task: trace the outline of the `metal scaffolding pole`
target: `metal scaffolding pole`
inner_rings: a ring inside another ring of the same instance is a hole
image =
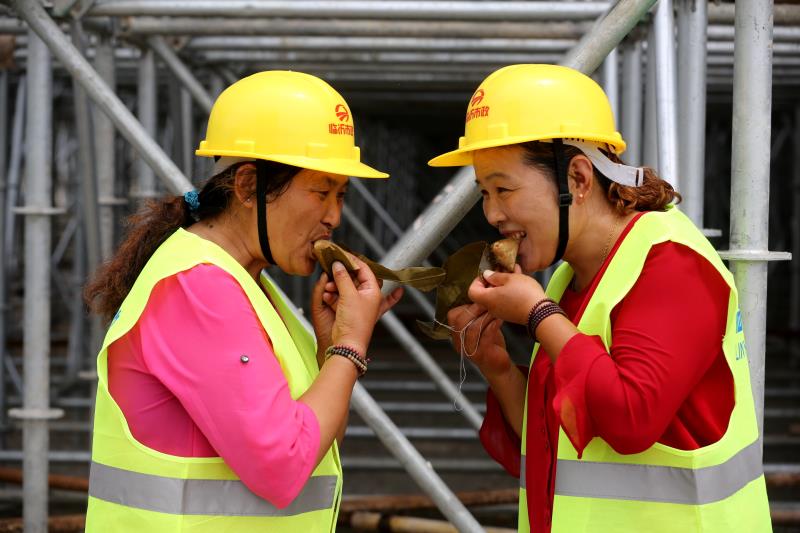
[[[95,108],[92,116],[95,136],[94,144],[95,148],[95,167],[97,179],[99,200],[99,220],[101,231],[101,258],[106,259],[111,256],[114,245],[114,206],[119,204],[115,197],[115,130],[113,124],[106,115]],[[114,43],[109,37],[101,35],[95,48],[95,67],[98,73],[113,92],[116,87],[116,80],[114,50]]]
[[[18,81],[14,104],[14,115],[11,133],[11,147],[10,158],[4,178],[7,185],[3,222],[5,227],[0,235],[0,256],[0,273],[3,277],[3,283],[8,281],[12,257],[17,257],[16,253],[11,254],[8,250],[13,250],[12,243],[12,233],[8,230],[13,228],[15,217],[16,198],[15,191],[21,165],[23,149],[23,138],[25,127],[26,78],[23,74]],[[2,298],[0,305],[0,371],[0,382],[3,388],[0,397],[0,420],[5,428],[6,418],[6,403],[5,382],[6,370],[21,395],[22,391],[21,381],[9,356],[5,351],[6,325],[5,314],[8,310],[7,296]]]
[[[357,191],[394,235],[398,237],[402,236],[403,232],[399,225],[397,223],[360,180],[351,180],[350,187]]]
[[[75,48],[45,11],[37,0],[13,0],[13,5],[19,14],[45,43],[64,66],[81,84],[95,103],[108,115],[123,135],[164,181],[171,192],[180,194],[192,189],[191,183],[148,134],[127,108]]]
[[[526,62],[556,62],[563,54],[558,52],[544,53],[477,52],[439,51],[424,52],[402,51],[374,51],[362,50],[333,51],[319,50],[314,51],[302,50],[297,51],[289,50],[210,50],[196,52],[197,57],[209,62],[289,62],[300,63],[305,62],[328,63],[349,63],[360,64],[364,63],[413,64],[422,65],[457,64],[466,66],[487,65],[499,68],[505,64]]]
[[[790,226],[792,233],[792,254],[795,259],[790,263],[791,275],[790,320],[790,327],[795,333],[795,338],[800,332],[800,104],[794,109],[793,158],[793,216]]]
[[[515,38],[578,38],[587,31],[587,22],[558,21],[546,22],[503,22],[498,25],[488,25],[484,22],[404,20],[353,20],[331,19],[239,18],[216,19],[213,24],[199,24],[194,17],[126,17],[119,20],[121,32],[125,35],[253,35],[276,36],[280,35],[297,36],[370,36],[484,38],[498,37]],[[1,28],[5,31],[16,31],[10,20]]]
[[[272,37],[240,36],[203,37],[196,37],[189,42],[187,47],[192,50],[316,50],[331,51],[335,50],[398,51],[431,52],[441,51],[512,52],[564,52],[574,46],[578,40],[569,38],[553,39],[465,38],[440,38],[379,37],[295,36]]]
[[[76,215],[82,221],[82,247],[75,247],[75,255],[86,254],[83,271],[94,272],[98,267],[103,259],[98,187],[95,153],[97,148],[93,122],[92,110],[88,97],[77,81],[73,77],[73,87],[75,122],[78,141],[78,166],[80,177],[78,183],[80,192]],[[84,347],[82,342],[76,351],[70,350],[64,379],[69,382],[76,378],[81,366]],[[92,315],[89,319],[90,325],[90,354],[102,344],[103,327],[99,317]],[[80,22],[75,20],[72,24],[72,33],[73,43],[82,50],[85,38]],[[83,322],[83,307],[79,306],[72,309],[80,314],[80,321]],[[79,288],[83,284],[82,280],[75,280]],[[83,329],[79,334],[82,339]]]
[[[653,25],[656,63],[655,64],[656,102],[657,120],[658,172],[660,177],[671,184],[675,189],[679,189],[677,117],[677,90],[676,83],[674,22],[673,15],[672,0],[659,0],[654,19]]]
[[[311,13],[315,17],[350,18],[379,18],[425,20],[474,20],[497,21],[589,20],[597,18],[609,7],[610,2],[557,2],[549,1],[527,2],[489,1],[476,2],[464,1],[435,2],[396,0],[384,0],[380,2],[369,0],[348,0],[333,2],[322,0],[294,0],[290,2],[275,0],[227,0],[221,3],[210,0],[174,0],[168,3],[161,0],[113,0],[104,2],[91,8],[87,14],[95,16],[190,16],[239,18],[244,11],[255,17],[308,17]],[[710,4],[710,19],[716,23],[732,23],[734,16],[734,4]],[[794,24],[800,23],[800,10],[797,6],[782,4],[776,10],[775,15],[777,23]]]
[[[773,4],[772,0],[755,0],[738,3],[735,13],[736,39],[734,73],[732,133],[732,156],[730,252],[720,254],[730,261],[738,291],[759,430],[763,429],[767,285],[767,261],[786,259],[789,254],[768,252],[769,195],[770,175],[771,96]]]
[[[16,210],[25,216],[24,320],[23,324],[24,386],[23,408],[10,410],[10,416],[23,420],[23,518],[25,531],[31,533],[45,533],[47,529],[48,503],[48,461],[47,456],[49,445],[48,420],[60,416],[60,410],[49,409],[50,305],[50,275],[51,217],[56,211],[52,206],[52,76],[50,55],[45,44],[31,31],[28,37],[30,59],[28,63],[26,155],[25,172],[25,207]]]
[[[157,132],[157,89],[156,64],[154,52],[147,48],[142,51],[142,55],[138,69],[137,114],[138,119],[149,138],[155,139]],[[133,191],[131,195],[135,198],[151,198],[156,196],[155,174],[146,160],[140,157],[137,161],[137,175],[136,180],[132,185]]]
[[[199,17],[225,17],[240,18],[244,12],[254,18],[267,17],[305,18],[312,14],[316,18],[391,18],[421,20],[494,20],[498,21],[591,20],[603,14],[609,6],[608,2],[560,2],[552,1],[530,2],[488,1],[482,2],[460,1],[440,2],[397,0],[385,0],[378,2],[367,0],[343,0],[332,2],[325,0],[294,0],[290,2],[279,0],[228,0],[221,2],[210,0],[174,0],[170,2],[159,0],[116,0],[95,4],[87,14],[93,16],[136,16],[140,15],[170,17],[190,16]]]
[[[707,2],[694,0],[678,0],[678,62],[681,66],[678,78],[679,88],[678,110],[679,114],[679,170],[683,200],[682,204],[684,212],[699,228],[703,228],[704,187],[705,181],[704,164],[705,160],[706,88],[706,54]]]
[[[183,160],[182,169],[187,176],[191,178],[193,175],[194,162],[195,160],[194,149],[196,145],[193,139],[194,128],[193,127],[193,117],[192,96],[186,89],[181,88],[179,92],[179,112],[180,126],[178,130],[180,133],[180,148]]]
[[[185,88],[189,91],[196,102],[206,114],[210,113],[211,109],[213,105],[213,101],[206,90],[168,44],[159,36],[152,36],[147,39],[147,44],[159,57],[167,66],[170,70],[181,82]]]
[[[16,223],[17,219],[14,212],[17,202],[19,191],[20,172],[23,155],[24,132],[26,127],[25,120],[27,89],[27,82],[26,75],[21,75],[17,85],[17,91],[15,99],[15,113],[12,134],[11,157],[6,178],[7,189],[6,193],[5,224],[3,239],[3,260],[5,264],[7,276],[15,271],[18,262],[18,258],[15,252]]]
[[[618,122],[617,127],[619,127],[620,91],[619,87],[618,48],[613,48],[603,63],[603,87],[605,92],[608,97],[611,107],[613,115]]]
[[[576,44],[576,38],[561,38],[555,39],[533,38],[518,39],[510,38],[449,38],[377,37],[297,36],[270,37],[234,35],[230,36],[196,37],[187,43],[186,49],[201,51],[246,50],[305,51],[336,51],[409,52],[430,53],[434,52],[525,53],[565,52]],[[776,56],[796,56],[800,49],[800,42],[781,42],[774,45],[773,52]],[[706,51],[710,54],[733,54],[733,43],[726,41],[712,41],[705,44]]]
[[[630,164],[636,166],[641,165],[642,144],[642,114],[643,110],[642,65],[642,45],[641,40],[635,39],[622,48],[623,61],[622,70],[622,116],[621,124],[623,137],[627,143],[627,148],[625,154],[625,160]]]
[[[8,111],[9,78],[8,71],[4,70],[0,74],[0,251],[3,251],[3,243],[5,219],[7,180],[7,150],[9,130]],[[6,283],[6,257],[0,257],[0,447],[4,444],[3,433],[6,428],[5,403],[6,397],[4,363],[6,355],[6,313],[8,309]]]
[[[655,55],[655,37],[652,22],[649,27],[647,43],[646,64],[646,78],[644,111],[642,163],[647,166],[655,169],[659,169],[658,132],[658,118],[656,98],[656,73],[657,63]]]
[[[78,155],[80,178],[79,182],[80,192],[79,213],[84,231],[84,241],[86,250],[88,271],[95,272],[101,261],[101,243],[98,206],[98,188],[96,178],[94,153],[93,151],[95,138],[93,134],[93,129],[90,104],[86,95],[80,84],[73,78],[73,86],[75,121],[78,141]],[[72,22],[72,29],[73,43],[82,48],[84,36],[79,22]],[[81,249],[78,253],[84,253]]]

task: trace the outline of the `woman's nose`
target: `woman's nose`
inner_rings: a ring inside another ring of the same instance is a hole
[[[341,214],[343,207],[343,205],[336,202],[326,204],[326,210],[322,222],[325,226],[331,229],[337,228],[341,222]]]
[[[483,209],[487,222],[493,226],[498,226],[505,218],[503,213],[497,204],[497,202],[488,197],[485,197],[483,203]]]

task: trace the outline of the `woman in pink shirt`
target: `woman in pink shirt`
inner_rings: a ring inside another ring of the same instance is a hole
[[[366,353],[376,319],[400,299],[400,289],[382,300],[379,284],[367,266],[353,258],[361,268],[351,277],[340,263],[334,263],[332,280],[324,272],[312,291],[311,314],[317,345],[315,379],[299,397],[292,397],[291,366],[255,310],[265,302],[274,307],[290,332],[297,319],[263,286],[255,300],[232,270],[205,260],[156,282],[134,326],[106,348],[108,392],[120,409],[134,439],[151,450],[179,458],[220,457],[250,491],[272,507],[263,506],[253,515],[285,517],[282,522],[271,517],[259,530],[298,530],[292,516],[303,513],[291,506],[346,425],[350,397],[356,378],[366,370]],[[358,161],[349,109],[339,94],[321,80],[296,72],[262,72],[237,82],[220,95],[209,118],[207,139],[201,143],[198,155],[215,156],[214,174],[199,191],[150,201],[129,221],[129,233],[113,258],[100,269],[85,291],[93,310],[114,323],[138,277],[161,246],[171,246],[176,238],[219,256],[232,257],[256,283],[263,269],[271,264],[290,274],[309,276],[314,270],[313,242],[329,238],[339,222],[349,176],[388,177]],[[125,488],[94,480],[99,429],[96,421],[91,496],[118,505],[112,513],[153,509],[123,497]],[[223,511],[207,511],[220,529],[236,528],[237,502],[222,503]],[[91,502],[89,518],[99,530],[110,512],[93,512]],[[331,499],[326,520],[334,522],[340,497],[338,492]],[[133,469],[137,467],[99,464],[98,468]],[[321,523],[319,531],[330,531],[336,524]],[[157,509],[162,513],[192,514],[186,511]],[[293,333],[292,340],[302,353],[301,344]]]

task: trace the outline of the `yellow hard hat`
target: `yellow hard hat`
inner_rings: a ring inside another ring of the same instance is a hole
[[[436,157],[428,163],[432,166],[462,166],[472,164],[472,151],[539,140],[572,138],[606,144],[617,154],[622,153],[626,145],[620,133],[616,131],[613,114],[607,97],[599,85],[587,76],[571,68],[547,64],[519,64],[504,67],[491,74],[483,81],[470,100],[466,117],[465,135],[459,139],[458,149]]]
[[[195,153],[199,156],[226,156],[267,160],[334,174],[367,178],[385,178],[389,176],[360,162],[360,149],[355,146],[353,118],[348,105],[340,94],[323,80],[308,74],[290,71],[264,71],[252,75],[238,81],[221,93],[214,104],[209,118],[206,139],[202,141]]]

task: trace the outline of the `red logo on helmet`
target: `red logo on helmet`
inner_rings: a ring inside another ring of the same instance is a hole
[[[350,116],[349,112],[344,104],[340,104],[336,106],[335,111],[337,118],[342,122],[347,122]]]
[[[484,97],[484,93],[483,89],[478,89],[473,96],[470,103],[470,107],[474,107],[481,103]]]
[[[484,98],[485,94],[483,89],[478,89],[471,98],[470,105],[467,113],[466,120],[467,123],[476,118],[485,117],[489,115],[490,110],[490,106],[480,106]]]

